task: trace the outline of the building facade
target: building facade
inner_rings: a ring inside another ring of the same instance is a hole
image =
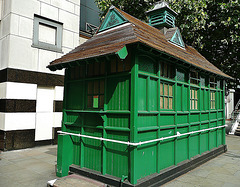
[[[76,173],[99,180],[113,186],[159,186],[168,180],[178,176],[214,157],[226,151],[225,138],[225,114],[224,110],[225,80],[231,78],[205,59],[198,51],[184,43],[179,28],[175,26],[175,20],[176,12],[169,8],[166,2],[156,4],[154,8],[148,12],[149,25],[137,19],[113,6],[109,10],[96,34],[89,40],[64,56],[51,62],[48,68],[54,71],[65,69],[65,75],[62,130],[59,135],[58,144],[57,176],[66,176],[69,172]]]
[[[49,62],[63,55],[79,45],[80,0],[1,0],[0,3],[0,96],[0,149],[7,150],[31,147],[37,143],[50,142],[56,137],[55,132],[57,128],[61,126],[64,76],[64,71],[53,72],[46,68]]]

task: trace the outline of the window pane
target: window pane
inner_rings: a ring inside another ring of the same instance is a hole
[[[173,92],[172,94],[173,88],[172,90],[172,85],[169,85],[169,96],[173,96]]]
[[[173,98],[169,98],[169,109],[173,109]]]
[[[160,68],[161,68],[160,72],[160,76],[163,76],[164,68],[164,64],[162,63],[160,63]]]
[[[160,83],[160,95],[163,95],[163,85],[164,84]]]
[[[88,76],[93,76],[93,63],[89,63],[91,64],[88,64]]]
[[[199,98],[198,97],[197,94],[197,90],[195,90],[195,99]]]
[[[88,94],[93,94],[93,82],[91,81],[89,82],[88,83]]]
[[[195,98],[194,95],[194,90],[191,90],[191,98],[194,99]]]
[[[166,97],[164,97],[164,109],[168,109],[169,108],[168,105],[168,98]]]
[[[166,84],[164,84],[164,95],[167,96],[168,96],[168,85]]]
[[[160,108],[163,109],[163,97],[160,97]]]
[[[164,63],[164,67],[163,71],[164,73],[164,77],[167,77],[168,69],[167,65],[168,64]]]
[[[198,102],[199,101],[195,100],[195,109],[198,109]]]
[[[55,27],[48,26],[40,23],[39,26],[39,41],[42,42],[52,44],[52,45],[56,45],[56,38],[57,28]]]
[[[99,65],[100,67],[100,63],[96,62],[94,64],[94,74],[95,76],[99,75],[100,69]]]
[[[100,98],[100,108],[103,108],[104,106],[104,95],[101,95]]]
[[[94,94],[98,94],[99,92],[99,81],[94,81]]]
[[[123,72],[123,62],[119,61],[118,62],[118,72]]]
[[[111,65],[111,73],[115,73],[116,71],[116,61],[115,60],[110,63]]]
[[[104,80],[100,80],[100,94],[104,94]]]
[[[86,103],[88,103],[87,107],[90,108],[94,107],[93,106],[93,96],[88,96],[88,102]]]
[[[194,100],[192,100],[191,103],[191,109],[195,109],[194,106]]]

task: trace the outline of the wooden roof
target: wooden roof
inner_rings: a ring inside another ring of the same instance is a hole
[[[159,30],[151,26],[120,10],[114,7],[128,22],[121,25],[105,31],[98,33],[81,45],[77,47],[73,50],[60,58],[53,61],[47,67],[52,70],[61,69],[64,67],[64,64],[76,61],[107,55],[114,54],[126,45],[136,43],[141,43],[153,48],[162,53],[167,54],[177,59],[201,69],[208,71],[227,78],[232,78],[221,71],[202,56],[198,51],[193,48],[189,46],[185,45],[185,49],[177,46],[169,42],[165,35]]]

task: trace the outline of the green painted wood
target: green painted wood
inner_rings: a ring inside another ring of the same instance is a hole
[[[173,36],[170,40],[171,42],[181,47],[185,48],[185,45],[181,36],[179,29],[177,29]]]
[[[110,9],[103,22],[101,26],[100,27],[99,32],[101,32],[108,29],[115,27],[124,23],[128,22],[126,18],[115,9]]]
[[[116,53],[121,60],[124,60],[127,56],[128,54],[127,47],[125,46],[117,52]]]
[[[161,76],[161,67],[158,60],[161,59],[149,53],[139,52],[134,49],[129,48],[128,55],[122,62],[117,58],[109,58],[104,75],[88,76],[86,66],[84,66],[83,71],[79,67],[66,70],[62,130],[68,132],[79,133],[92,136],[101,137],[124,141],[137,142],[175,135],[177,132],[184,133],[223,125],[225,123],[224,104],[224,87],[215,89],[210,88],[208,78],[203,72],[201,76],[206,78],[205,81],[201,80],[197,85],[190,84],[189,73],[189,69],[169,61],[169,59],[161,60],[173,68],[174,73],[172,77]],[[148,144],[135,147],[84,138],[65,136],[59,138],[58,163],[58,176],[62,176],[67,175],[69,165],[74,164],[106,174],[112,175],[116,177],[128,176],[129,183],[136,184],[139,179],[161,171],[161,170],[174,165],[226,143],[224,128],[217,130],[191,135]],[[88,86],[89,82],[98,82],[104,80],[104,103],[102,108],[88,108]],[[122,63],[131,63],[131,72],[112,72],[111,65],[117,62]],[[197,90],[198,107],[194,110],[190,109],[190,100],[191,96],[190,91],[192,88]],[[172,98],[172,108],[161,108],[161,96],[166,96],[167,105],[170,105],[169,98]],[[216,93],[215,101],[216,103],[215,108],[211,109],[210,101],[211,99],[211,91]],[[184,75],[184,79],[179,80],[179,74],[177,73],[180,68]],[[78,71],[85,72],[81,77]],[[132,60],[128,60],[130,55]],[[172,90],[168,88],[172,85]]]

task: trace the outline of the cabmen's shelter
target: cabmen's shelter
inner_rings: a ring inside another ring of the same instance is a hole
[[[224,106],[225,80],[231,78],[212,64],[193,48],[185,44],[181,36],[180,30],[175,25],[175,18],[177,14],[164,2],[155,5],[153,9],[148,12],[149,25],[114,7],[111,7],[99,29],[93,37],[64,56],[51,62],[48,68],[53,71],[65,69],[65,77],[63,111],[62,129],[59,133],[58,145],[57,176],[66,176],[69,172],[75,172],[107,183],[116,186],[120,183],[124,186],[148,186],[152,184],[159,185],[173,178],[226,151],[225,138],[225,119]]]

